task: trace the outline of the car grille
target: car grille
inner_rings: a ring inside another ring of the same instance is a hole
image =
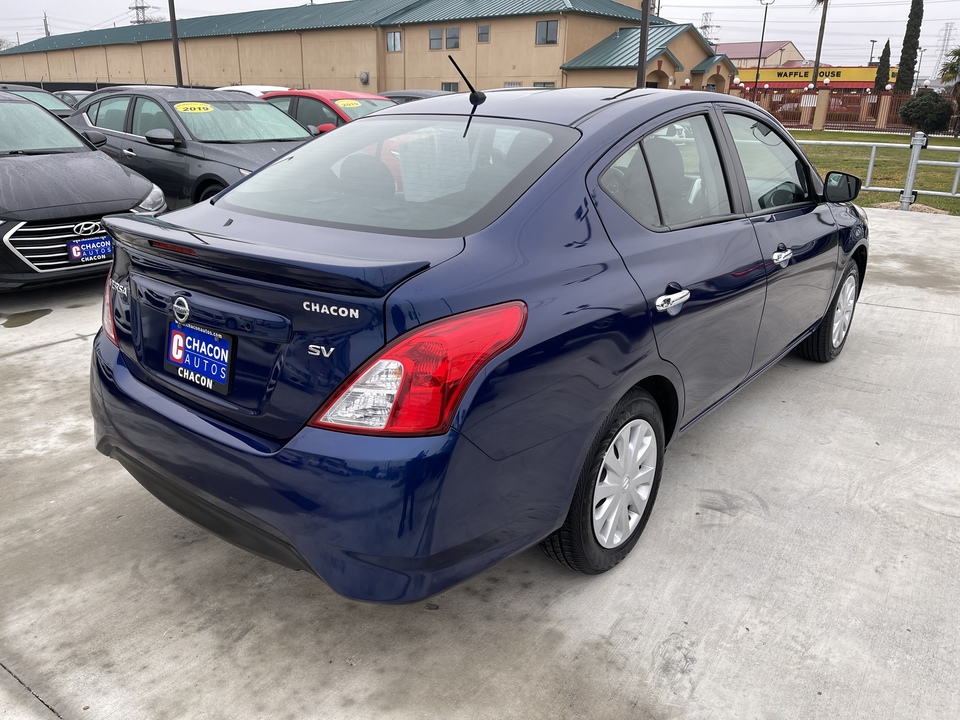
[[[66,219],[48,223],[21,222],[3,237],[4,243],[22,260],[37,272],[48,272],[58,270],[83,269],[95,266],[109,264],[110,260],[79,264],[74,264],[69,261],[68,244],[73,241],[105,234],[100,226],[101,232],[88,233],[81,235],[76,232],[77,226],[85,224],[89,226],[93,223],[100,224],[101,217]]]

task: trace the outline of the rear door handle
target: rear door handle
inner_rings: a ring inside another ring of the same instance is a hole
[[[661,295],[656,299],[655,304],[657,311],[662,312],[666,312],[681,305],[689,299],[691,294],[689,290],[682,290],[677,293]]]
[[[131,149],[127,148],[123,148],[122,153],[127,157],[135,157],[137,156],[135,152]]]
[[[785,264],[793,257],[793,253],[791,249],[786,249],[782,251],[778,251],[774,252],[771,258],[773,263],[785,266]]]

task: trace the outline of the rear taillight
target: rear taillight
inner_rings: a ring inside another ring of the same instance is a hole
[[[112,273],[109,273],[106,280],[102,308],[102,327],[105,335],[113,344],[118,345],[113,317],[113,312],[111,298],[111,287]]]
[[[402,436],[443,434],[449,429],[460,401],[473,379],[492,358],[517,342],[522,333],[527,316],[526,305],[518,300],[445,318],[418,328],[394,341],[355,372],[312,418],[309,424],[314,427],[364,434]]]

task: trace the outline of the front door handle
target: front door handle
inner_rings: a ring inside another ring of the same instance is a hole
[[[775,251],[771,258],[774,264],[782,265],[784,267],[793,256],[793,252],[789,249]]]
[[[691,294],[689,290],[679,290],[681,291],[670,294],[661,295],[656,299],[655,304],[657,311],[662,312],[666,312],[678,307],[689,299]]]
[[[131,149],[127,148],[123,148],[122,153],[127,157],[128,157],[132,158],[137,156],[135,152]]]

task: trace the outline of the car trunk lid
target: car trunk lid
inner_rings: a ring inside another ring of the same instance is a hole
[[[386,295],[406,279],[457,254],[464,247],[462,238],[428,241],[241,216],[209,207],[189,230],[164,218],[116,217],[105,220],[116,247],[111,293],[118,339],[125,362],[141,381],[219,420],[272,439],[285,439],[294,435],[346,377],[384,344],[384,303]],[[187,220],[192,213],[185,211],[176,215]]]

